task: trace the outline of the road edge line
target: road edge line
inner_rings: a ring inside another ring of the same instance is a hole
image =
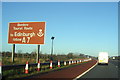
[[[81,74],[72,80],[76,80],[85,74],[93,68],[98,64],[98,60],[95,65],[94,65],[86,71]]]

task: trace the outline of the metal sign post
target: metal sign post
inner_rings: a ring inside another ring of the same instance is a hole
[[[15,47],[15,44],[36,44],[38,45],[37,54],[36,62],[40,61],[39,60],[40,45],[40,44],[44,44],[45,29],[45,22],[11,22],[9,23],[9,27],[8,42],[9,44],[13,44],[12,53],[12,62],[14,62]]]
[[[39,61],[39,57],[40,49],[40,45],[38,45],[37,48],[37,52],[36,63]]]
[[[12,51],[12,62],[14,62],[14,58],[15,50],[15,44],[13,44]]]

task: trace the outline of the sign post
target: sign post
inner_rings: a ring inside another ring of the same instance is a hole
[[[15,44],[37,44],[38,46],[37,54],[36,61],[37,63],[39,59],[40,45],[40,44],[44,44],[44,40],[45,30],[45,22],[12,22],[10,23],[9,24],[9,29],[8,38],[8,42],[9,44],[13,44],[12,55],[12,62],[14,62],[15,47]]]
[[[14,58],[15,52],[15,44],[13,44],[12,49],[12,62],[14,62]]]
[[[39,59],[40,47],[40,45],[38,45],[37,48],[37,54],[36,63],[38,63]]]

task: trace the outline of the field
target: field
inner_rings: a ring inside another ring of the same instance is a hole
[[[2,61],[3,65],[9,65],[22,64],[26,64],[26,60],[27,61],[30,63],[36,63],[36,59],[34,58],[30,59],[32,58],[21,58],[15,57],[14,60],[15,60],[13,64],[11,57],[2,57]],[[40,59],[41,62],[44,62],[46,60]]]

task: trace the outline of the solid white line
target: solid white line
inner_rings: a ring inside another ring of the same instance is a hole
[[[76,80],[85,74],[93,68],[98,64],[98,62],[86,71],[81,74],[72,80]]]

